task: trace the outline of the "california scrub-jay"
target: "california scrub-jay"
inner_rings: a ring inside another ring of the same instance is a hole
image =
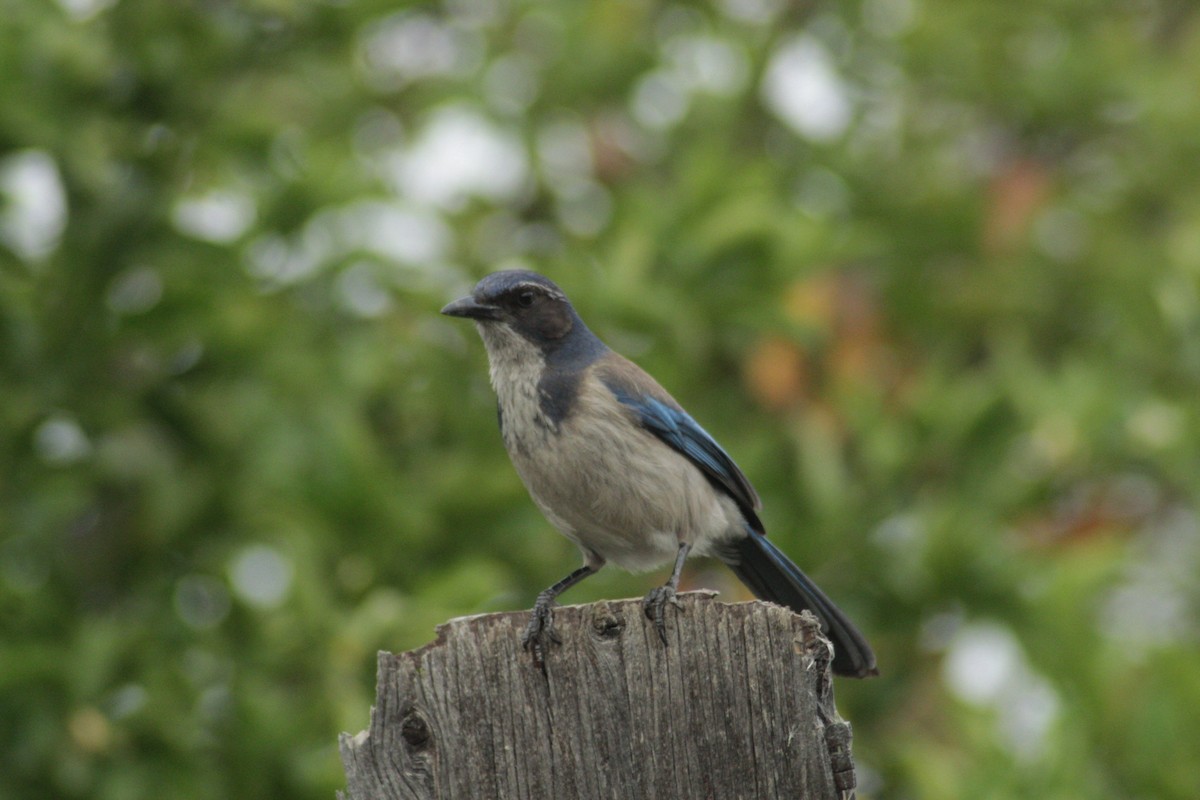
[[[861,678],[877,674],[875,656],[862,634],[813,582],[767,539],[759,517],[760,501],[750,482],[726,453],[649,374],[610,349],[586,327],[563,292],[550,280],[529,270],[496,271],[478,282],[471,295],[448,304],[441,313],[474,320],[488,352],[491,382],[497,394],[500,430],[511,459],[534,501],[551,523],[582,549],[584,565],[540,594],[521,642],[540,666],[549,645],[560,641],[552,627],[555,597],[610,562],[630,571],[647,570],[675,559],[669,582],[648,593],[643,607],[666,644],[664,609],[674,598],[684,562],[689,554],[712,556],[727,564],[757,597],[795,609],[813,611],[834,646],[833,672]]]

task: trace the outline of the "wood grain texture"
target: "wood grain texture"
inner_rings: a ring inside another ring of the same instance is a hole
[[[583,800],[647,798],[848,798],[855,788],[849,726],[835,715],[829,666],[830,650],[813,617],[761,602],[724,604],[705,593],[687,593],[668,621],[669,646],[664,648],[637,599],[557,608],[554,622],[564,642],[549,653],[544,674],[518,645],[528,614],[521,612],[458,618],[439,627],[437,640],[406,654],[379,654],[377,698],[368,730],[340,740],[349,800],[453,798],[567,798]]]

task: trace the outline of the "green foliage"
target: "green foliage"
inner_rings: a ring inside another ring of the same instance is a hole
[[[864,797],[1194,797],[1199,778],[1200,541],[1200,183],[1200,12],[1178,0],[1125,3],[872,0],[821,7],[760,0],[668,5],[647,2],[243,3],[29,0],[5,5],[0,33],[0,797],[328,797],[343,784],[335,735],[366,726],[377,650],[419,647],[450,616],[523,607],[577,560],[532,507],[499,444],[482,348],[470,330],[436,311],[488,270],[525,264],[555,277],[601,336],[655,374],[732,452],[763,495],[770,534],[829,590],[877,643],[883,678],[838,686],[842,712],[854,722]],[[611,573],[573,590],[569,601],[638,594],[662,578]],[[687,578],[744,598],[727,574],[696,567]]]

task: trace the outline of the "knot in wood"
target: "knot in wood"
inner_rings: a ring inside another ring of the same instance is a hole
[[[598,610],[592,619],[593,634],[602,639],[615,639],[620,637],[624,630],[626,623],[623,617],[606,608],[602,611]]]
[[[423,750],[429,745],[431,734],[427,721],[414,709],[410,709],[403,718],[401,726],[401,735],[408,746],[414,750]]]

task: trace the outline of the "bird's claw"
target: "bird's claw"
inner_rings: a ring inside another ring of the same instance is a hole
[[[551,645],[561,644],[561,639],[556,632],[553,625],[553,599],[539,597],[532,611],[529,622],[521,638],[522,647],[531,655],[535,666],[544,671],[545,657]]]
[[[668,584],[657,587],[648,593],[643,602],[644,612],[647,618],[654,622],[657,631],[664,646],[668,644],[665,625],[665,607],[669,604],[682,611],[683,605],[678,599],[675,587]]]

